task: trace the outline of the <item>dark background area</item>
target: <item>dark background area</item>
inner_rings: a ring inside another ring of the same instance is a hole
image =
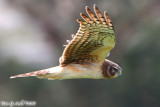
[[[160,31],[160,0],[90,0],[0,0],[0,101],[19,101],[24,100],[37,102],[37,107],[160,107]],[[76,80],[55,80],[51,81],[43,79],[38,79],[34,77],[26,78],[9,79],[10,76],[42,69],[49,68],[53,66],[57,66],[59,63],[59,58],[62,54],[64,47],[63,45],[67,44],[66,40],[71,38],[70,34],[75,34],[79,27],[79,23],[76,22],[76,19],[81,19],[79,13],[82,12],[86,14],[84,7],[87,5],[93,10],[93,4],[97,5],[101,12],[106,11],[108,12],[114,25],[116,36],[116,40],[117,42],[115,48],[111,51],[111,55],[107,58],[120,64],[123,69],[123,75],[120,77],[115,79],[97,80],[86,79]]]

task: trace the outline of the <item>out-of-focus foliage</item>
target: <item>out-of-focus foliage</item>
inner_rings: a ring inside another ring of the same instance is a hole
[[[37,102],[37,107],[160,107],[160,28],[160,0],[0,0],[0,101],[19,101],[23,99]],[[109,59],[119,63],[123,69],[123,76],[119,78],[108,80],[90,80],[86,79],[82,80],[58,80],[50,81],[43,79],[38,79],[33,77],[27,78],[8,79],[12,75],[48,68],[59,64],[58,60],[62,53],[64,48],[63,45],[67,44],[65,40],[67,39],[71,39],[71,33],[75,34],[78,29],[79,25],[76,21],[76,19],[80,19],[79,12],[85,12],[84,8],[87,4],[92,9],[93,4],[97,4],[101,12],[107,10],[114,24],[116,35],[116,46],[112,51]]]

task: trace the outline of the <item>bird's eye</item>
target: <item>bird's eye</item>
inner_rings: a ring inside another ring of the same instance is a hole
[[[118,72],[118,69],[113,67],[113,70],[116,72],[114,73]]]

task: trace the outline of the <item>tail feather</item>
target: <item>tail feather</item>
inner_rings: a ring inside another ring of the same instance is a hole
[[[44,75],[49,73],[49,70],[48,69],[44,69],[46,70],[35,71],[27,73],[17,75],[9,77],[11,78],[24,77],[33,76],[37,76]]]

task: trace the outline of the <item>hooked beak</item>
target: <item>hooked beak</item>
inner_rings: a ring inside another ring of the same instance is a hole
[[[118,71],[119,69],[118,76],[122,76],[122,68],[120,66],[119,68]]]

